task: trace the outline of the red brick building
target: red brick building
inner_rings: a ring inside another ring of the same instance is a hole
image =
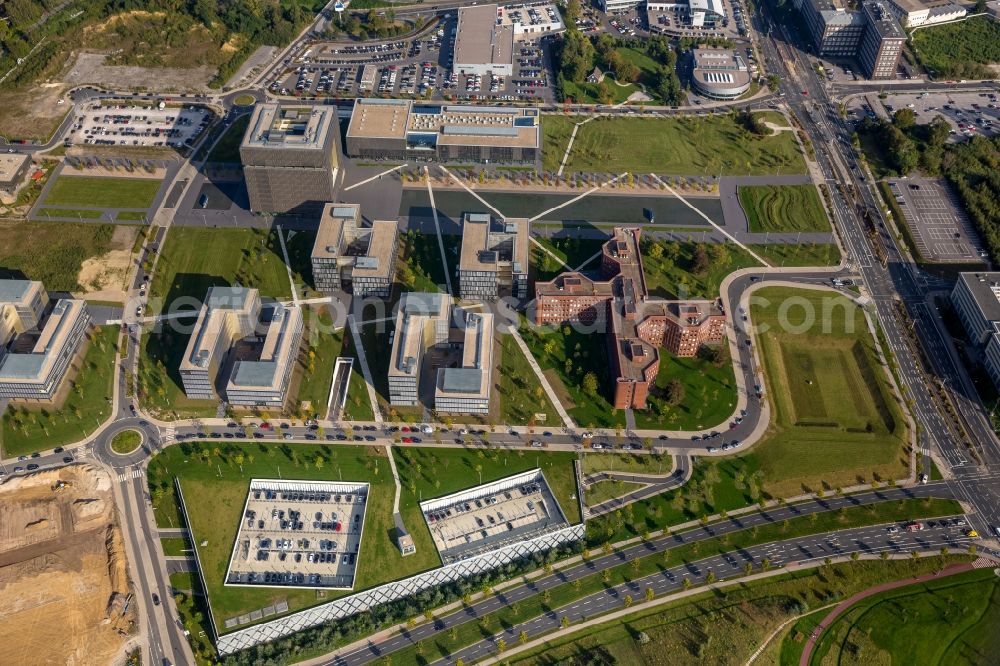
[[[714,301],[650,301],[648,297],[639,244],[641,229],[618,227],[602,248],[601,263],[602,280],[594,280],[574,271],[561,274],[551,281],[536,283],[535,324],[578,323],[595,327],[595,332],[606,333],[615,385],[613,403],[616,408],[645,408],[649,392],[659,370],[659,347],[664,347],[676,356],[694,356],[703,343],[721,341],[725,331],[725,315]]]

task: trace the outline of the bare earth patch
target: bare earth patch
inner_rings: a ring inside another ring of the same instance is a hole
[[[0,134],[8,138],[35,139],[45,143],[50,138],[71,108],[69,104],[58,105],[58,101],[69,86],[59,83],[45,83],[18,90],[7,90],[0,92]]]
[[[83,261],[77,279],[78,284],[85,290],[74,295],[80,297],[89,297],[112,301],[124,301],[127,294],[127,282],[133,260],[132,249],[136,235],[140,230],[136,227],[117,225],[111,240],[111,250],[101,256],[89,258]]]
[[[186,68],[148,67],[104,65],[105,55],[97,53],[78,53],[72,67],[64,79],[69,86],[89,84],[113,87],[139,87],[154,88],[158,90],[181,90],[200,91],[206,89],[208,81],[214,76],[217,68],[213,66],[205,66]]]
[[[121,658],[125,639],[135,631],[135,605],[123,613],[130,590],[123,541],[115,516],[110,479],[104,471],[89,465],[75,465],[12,479],[0,486],[0,540],[0,642],[4,647],[4,662],[14,664],[56,663],[74,665],[114,663]]]

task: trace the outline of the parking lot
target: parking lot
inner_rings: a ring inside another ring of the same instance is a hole
[[[446,497],[422,503],[421,508],[435,544],[445,564],[469,558],[508,544],[525,540],[567,525],[566,520],[542,474],[536,470],[460,492]]]
[[[527,101],[536,99],[551,100],[549,57],[546,49],[536,42],[523,40],[516,43],[513,75],[509,77],[465,75],[452,69],[457,22],[457,15],[452,11],[433,29],[416,39],[388,41],[379,44],[313,43],[296,57],[289,58],[278,72],[269,78],[268,88],[273,95],[305,97],[361,97],[375,94],[396,97],[493,101]]]
[[[360,551],[369,487],[367,483],[350,483],[303,481],[252,480],[226,579],[226,585],[248,585],[314,587],[353,589],[357,562]]]
[[[161,146],[178,148],[191,147],[210,122],[214,114],[209,110],[195,106],[165,106],[161,110],[157,104],[140,105],[113,104],[109,105],[96,104],[87,108],[77,116],[67,136],[67,145]]]
[[[1000,104],[996,93],[954,92],[895,94],[886,99],[873,101],[881,103],[890,118],[895,111],[907,107],[914,111],[917,124],[929,124],[936,116],[943,116],[951,126],[953,142],[979,134],[989,137],[1000,134]],[[871,102],[859,96],[852,99],[848,109],[855,118],[880,115],[879,110],[871,108]]]
[[[920,254],[928,261],[947,263],[965,263],[981,261],[987,256],[977,235],[955,194],[945,182],[923,178],[890,179],[889,186],[900,208]]]

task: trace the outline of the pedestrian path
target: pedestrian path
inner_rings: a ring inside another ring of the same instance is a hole
[[[510,333],[521,350],[560,417],[565,427],[570,428],[575,428],[575,424],[565,410],[558,397],[546,378],[538,365],[536,360],[517,330],[513,325],[510,329]]]
[[[579,127],[596,119],[598,116],[594,115],[589,117],[584,120],[579,122],[574,125],[569,142],[563,156],[558,170],[557,175],[562,176],[565,166],[571,152]]]
[[[293,304],[299,306],[298,290],[294,281],[289,257],[281,225],[276,225],[277,233],[284,260],[286,270],[290,286]]]
[[[176,441],[176,427],[173,425],[168,425],[161,429],[161,439],[164,444],[167,444]]]

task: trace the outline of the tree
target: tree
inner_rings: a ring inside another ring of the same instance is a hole
[[[623,598],[623,603],[626,608],[631,606],[633,602],[633,599],[631,595],[625,595],[624,600]]]
[[[507,646],[505,639],[501,638],[496,641],[497,652],[503,653]]]
[[[594,48],[588,37],[575,30],[571,30],[564,33],[558,41],[555,51],[558,71],[568,80],[577,83],[582,83],[593,69],[594,53]]]
[[[567,0],[564,11],[565,22],[568,28],[569,27],[573,26],[580,16],[582,11],[580,0]]]
[[[695,248],[695,252],[692,267],[692,273],[697,276],[702,276],[706,275],[710,267],[710,258],[706,247],[704,243],[698,243]]]
[[[524,645],[528,640],[528,635],[526,631],[522,630],[519,634],[518,639],[520,644]]]
[[[562,628],[565,629],[569,627],[570,625],[570,620],[567,616],[563,615],[560,622]]]
[[[649,257],[658,260],[662,258],[664,254],[663,246],[658,243],[651,243],[647,250]]]
[[[709,570],[706,576],[706,583],[709,584],[716,582],[716,575],[713,570]]]
[[[645,588],[645,599],[648,603],[653,600],[655,596],[655,591],[650,587]]]
[[[686,390],[683,384],[677,379],[672,379],[667,383],[666,390],[666,401],[670,406],[676,406],[682,403],[685,397]]]
[[[904,131],[913,127],[916,123],[916,115],[913,109],[903,107],[895,112],[893,118],[893,124],[899,129]]]
[[[588,372],[584,377],[582,383],[583,390],[589,395],[593,396],[596,395],[598,388],[598,382],[596,374],[593,372]]]

